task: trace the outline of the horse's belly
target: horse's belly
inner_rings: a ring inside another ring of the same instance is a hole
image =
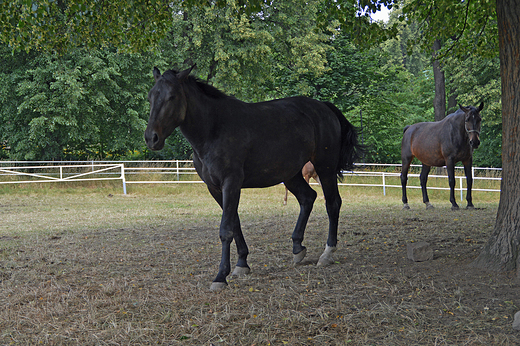
[[[440,155],[432,151],[412,151],[413,156],[414,156],[425,165],[429,166],[438,167],[442,167],[446,165],[445,161],[442,155]]]
[[[244,172],[244,177],[243,188],[261,188],[273,186],[281,183],[290,179],[301,172],[302,168],[307,161],[301,160],[304,162],[294,161],[292,164],[288,165],[287,164],[279,166],[272,165],[268,167],[267,166],[254,168],[250,167],[245,167]]]

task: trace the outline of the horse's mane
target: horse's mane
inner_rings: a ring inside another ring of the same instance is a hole
[[[207,96],[216,99],[231,98],[223,92],[219,90],[215,87],[210,85],[206,82],[196,77],[189,75],[186,80],[186,84],[191,87],[193,87]],[[174,70],[168,70],[163,73],[163,77],[170,81],[172,81],[177,78],[178,71]]]

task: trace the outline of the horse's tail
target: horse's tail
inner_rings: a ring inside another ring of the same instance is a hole
[[[338,108],[329,102],[324,102],[336,115],[341,125],[341,142],[340,157],[337,168],[337,174],[339,179],[343,178],[342,170],[352,170],[356,161],[363,156],[365,149],[358,141],[358,133],[356,128],[349,122]]]
[[[408,126],[405,126],[403,130],[403,134],[404,134],[411,125],[406,125]]]

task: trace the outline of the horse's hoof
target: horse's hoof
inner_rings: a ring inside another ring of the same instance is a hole
[[[307,250],[305,247],[300,253],[296,254],[293,255],[293,263],[295,264],[299,263],[305,258]]]
[[[475,208],[472,204],[471,206],[469,205],[465,208],[468,210],[474,210]]]
[[[453,211],[459,210],[459,206],[452,206],[451,209]]]
[[[210,291],[214,292],[218,292],[223,290],[227,285],[227,283],[223,282],[213,282],[210,287]]]
[[[250,268],[248,267],[242,267],[236,266],[232,273],[232,276],[239,276],[246,275],[250,273]]]
[[[323,254],[320,257],[318,261],[317,266],[326,266],[334,264],[334,260],[332,256],[332,253],[336,251],[337,248],[335,247],[330,247],[327,245],[325,250]]]
[[[426,208],[427,210],[432,209],[434,209],[434,206],[429,202],[424,203],[426,204]]]
[[[403,206],[402,210],[410,210],[411,209],[409,205],[407,204],[409,203],[405,203]]]

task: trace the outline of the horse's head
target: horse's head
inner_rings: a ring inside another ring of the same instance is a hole
[[[474,149],[478,148],[480,144],[480,139],[479,139],[481,128],[481,119],[480,112],[483,108],[483,101],[478,108],[472,106],[464,107],[459,105],[460,109],[465,112],[465,130],[468,136],[470,146]]]
[[[156,83],[150,91],[148,97],[150,104],[150,114],[148,124],[145,133],[145,140],[148,147],[152,150],[159,150],[164,147],[165,139],[184,121],[187,107],[187,103],[182,84],[183,81],[187,78],[193,67],[181,72],[167,71],[162,76],[158,69],[154,66],[153,75]]]

